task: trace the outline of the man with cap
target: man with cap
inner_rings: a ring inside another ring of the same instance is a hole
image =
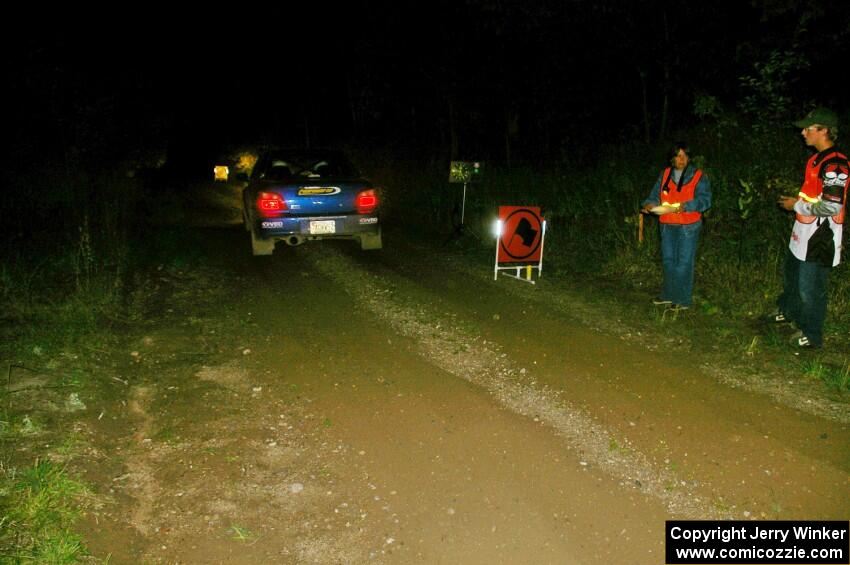
[[[817,349],[823,346],[823,325],[827,308],[827,281],[830,268],[839,264],[842,244],[842,231],[850,165],[846,156],[837,149],[838,125],[837,115],[831,110],[821,107],[813,110],[794,124],[801,132],[806,144],[818,152],[807,161],[802,187],[797,197],[783,196],[777,201],[783,209],[795,212],[796,216],[784,265],[784,289],[777,302],[778,310],[768,318],[775,323],[792,323],[798,330],[791,339],[792,346],[801,349]]]

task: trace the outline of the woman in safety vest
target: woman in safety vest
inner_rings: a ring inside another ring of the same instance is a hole
[[[661,172],[649,196],[642,204],[642,213],[659,214],[663,271],[663,283],[660,295],[653,303],[679,310],[691,308],[696,249],[702,224],[702,213],[710,208],[712,199],[709,179],[700,170],[690,164],[690,150],[685,142],[676,142],[671,149],[671,166]]]

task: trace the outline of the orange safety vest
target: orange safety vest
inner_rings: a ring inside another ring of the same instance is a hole
[[[810,158],[806,165],[806,171],[803,184],[797,198],[811,203],[817,202],[822,193],[822,186],[820,176],[820,172],[822,165],[837,157],[847,163],[847,157],[837,151],[832,151],[821,157],[821,153],[817,153]],[[809,224],[813,223],[817,220],[817,216],[806,216],[796,213],[796,221],[805,224]],[[844,211],[846,207],[846,196],[847,188],[845,188],[844,200],[845,204],[839,214],[832,217],[833,222],[837,224],[843,224],[844,216]]]
[[[698,168],[689,182],[685,184],[677,187],[675,183],[671,183],[672,169],[669,167],[664,170],[661,185],[660,198],[663,204],[668,204],[683,203],[693,200],[695,191],[703,173]],[[701,212],[689,212],[664,214],[658,217],[661,223],[674,224],[691,224],[701,220]],[[687,170],[687,168],[682,172],[683,176]]]

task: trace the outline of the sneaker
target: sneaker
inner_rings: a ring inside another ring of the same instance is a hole
[[[791,323],[791,320],[787,318],[783,312],[778,310],[764,317],[765,321],[776,324],[784,324]]]
[[[817,345],[810,341],[810,339],[801,332],[796,332],[792,337],[790,341],[792,346],[798,349],[820,349],[823,347],[821,345]]]
[[[664,312],[665,316],[668,313],[674,316],[674,318],[688,310],[691,307],[677,304],[670,304],[665,307]]]
[[[654,305],[665,306],[672,304],[672,301],[659,298],[658,299],[654,299],[653,302]]]

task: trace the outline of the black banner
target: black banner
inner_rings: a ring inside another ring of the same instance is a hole
[[[844,521],[666,521],[666,561],[667,565],[688,564],[756,564],[760,565],[779,564],[828,565],[850,563],[850,522]]]

